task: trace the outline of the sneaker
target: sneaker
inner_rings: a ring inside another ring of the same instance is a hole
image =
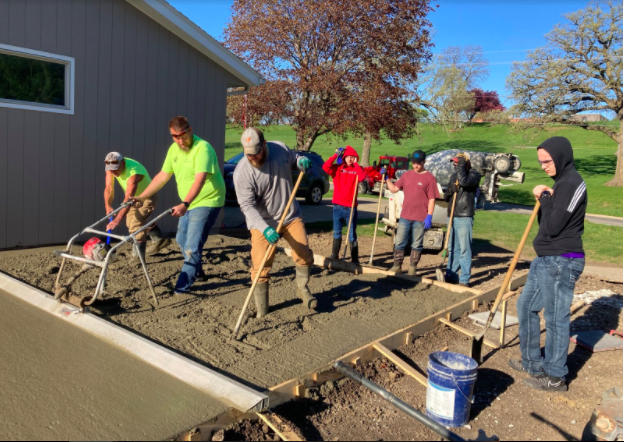
[[[524,368],[523,363],[522,365],[522,360],[518,359],[511,359],[507,362],[509,366],[516,371],[523,373],[525,373],[532,377],[536,378],[544,375],[543,371],[537,372],[530,372]]]
[[[529,378],[524,380],[524,384],[529,387],[537,390],[546,391],[555,391],[564,392],[568,391],[568,387],[564,379],[550,376],[544,374],[542,376],[534,378]]]

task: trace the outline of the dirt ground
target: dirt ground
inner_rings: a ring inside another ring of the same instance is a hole
[[[482,429],[490,436],[496,435],[502,440],[580,440],[584,428],[604,392],[614,387],[623,388],[622,351],[593,354],[571,343],[569,360],[570,374],[570,390],[565,393],[550,394],[531,390],[521,383],[525,376],[510,369],[506,361],[520,356],[517,334],[518,326],[507,328],[505,348],[489,353],[485,362],[480,368],[469,426],[455,431],[467,440],[477,438],[477,429]],[[280,406],[275,414],[295,428],[308,440],[441,440],[438,436],[369,391],[351,381],[344,379],[336,383],[325,384],[320,389],[309,391],[306,399]],[[577,284],[576,291],[580,300],[583,292],[603,290],[602,297],[583,308],[572,317],[572,332],[584,330],[622,330],[622,284],[612,284],[584,275]],[[424,412],[426,399],[426,389],[410,377],[406,376],[389,361],[380,358],[359,369],[372,380],[411,405]],[[429,354],[447,347],[452,351],[466,354],[470,340],[453,329],[438,327],[427,335],[417,339],[413,345],[403,347],[397,353],[425,375]],[[501,284],[511,253],[501,250],[496,253],[480,254],[475,257],[475,287],[484,290]],[[274,435],[259,423],[244,422],[234,426],[215,440],[273,440]],[[311,235],[311,243],[316,253],[328,254],[331,238],[325,234]],[[433,277],[440,258],[433,254],[425,254],[422,261],[424,275]],[[391,266],[391,247],[384,247],[383,240],[375,265]],[[466,328],[478,331],[466,315],[458,323]],[[370,251],[371,238],[360,238],[360,248]],[[499,331],[489,331],[485,337],[493,341],[499,340]],[[528,271],[528,261],[519,266],[516,277]],[[509,314],[516,315],[515,297],[510,300]],[[487,311],[483,305],[479,311]]]
[[[177,249],[147,259],[161,307],[154,309],[141,266],[130,264],[124,255],[111,268],[107,278],[106,295],[92,307],[93,312],[194,359],[258,387],[267,388],[325,366],[344,354],[426,317],[473,295],[452,292],[433,286],[402,281],[383,276],[367,275],[358,276],[315,268],[309,287],[319,300],[318,312],[308,310],[296,296],[294,264],[290,258],[279,252],[273,268],[270,297],[271,312],[268,316],[260,320],[255,319],[255,305],[252,299],[247,319],[240,333],[241,341],[228,341],[250,288],[250,244],[248,240],[216,236],[209,239],[204,267],[208,279],[195,284],[192,294],[175,296],[171,290],[183,262]],[[0,270],[51,293],[60,261],[49,253],[0,254]],[[72,292],[84,296],[92,294],[97,283],[98,269],[93,269],[78,278],[71,288]],[[80,267],[72,263],[63,281]],[[121,248],[125,255],[130,250]]]
[[[294,296],[294,274],[291,260],[283,256],[276,260],[271,296],[272,314],[264,320],[249,319],[242,330],[242,344],[226,343],[249,287],[249,241],[214,237],[209,242],[210,251],[204,267],[210,278],[200,283],[193,295],[174,297],[169,293],[180,266],[180,255],[177,249],[150,259],[150,267],[162,307],[153,313],[141,270],[119,265],[111,271],[107,294],[94,311],[125,327],[131,328],[176,350],[261,386],[271,386],[281,381],[310,371],[316,360],[309,348],[321,349],[330,344],[334,350],[323,354],[323,358],[337,357],[358,347],[351,335],[360,335],[364,344],[398,329],[462,299],[463,295],[427,290],[388,278],[355,276],[315,269],[311,285],[313,293],[322,293],[320,313],[310,314]],[[520,357],[516,326],[507,329],[506,348],[490,352],[479,373],[469,427],[456,430],[463,438],[476,438],[478,428],[503,440],[579,440],[585,425],[604,392],[613,387],[622,388],[622,352],[611,352],[592,354],[574,345],[570,346],[570,392],[548,394],[525,388],[522,383],[524,376],[507,367],[507,359]],[[308,391],[307,398],[278,408],[275,413],[308,440],[439,440],[438,436],[370,392],[347,379]],[[606,289],[606,295],[577,312],[572,319],[572,330],[622,330],[622,284],[612,284],[584,275],[577,284],[577,293]],[[387,360],[381,358],[361,368],[368,377],[421,411],[425,409],[426,389],[413,379],[405,376]],[[398,352],[406,361],[425,374],[429,354],[447,346],[451,352],[467,353],[469,340],[452,329],[439,327]],[[56,268],[49,255],[18,254],[11,256],[0,255],[0,269],[51,292]],[[473,268],[473,287],[484,290],[501,285],[511,254],[505,249],[490,249],[486,252],[477,250]],[[262,424],[245,421],[215,435],[215,440],[276,440],[277,436]],[[381,236],[377,246],[375,266],[390,267],[392,263],[392,247],[388,237]],[[330,252],[331,234],[310,233],[310,244],[315,253],[327,256]],[[441,259],[437,254],[425,254],[420,265],[421,276],[433,277]],[[87,274],[78,281],[77,290],[86,294],[94,289],[96,276]],[[360,238],[361,262],[368,262],[372,238]],[[529,261],[520,261],[515,277],[528,271]],[[466,315],[459,322],[462,326],[478,332]],[[486,338],[498,341],[499,331],[489,331]],[[516,296],[510,302],[509,313],[515,315]],[[301,365],[300,358],[312,361]],[[255,358],[255,365],[244,361]]]

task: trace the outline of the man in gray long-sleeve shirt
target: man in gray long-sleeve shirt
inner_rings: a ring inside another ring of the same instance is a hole
[[[312,165],[310,160],[293,152],[282,142],[266,142],[263,133],[255,128],[248,128],[242,135],[241,142],[244,148],[245,158],[241,159],[234,173],[234,183],[239,205],[246,218],[248,228],[252,236],[252,255],[253,267],[251,271],[252,281],[261,271],[261,277],[254,293],[257,309],[257,318],[262,318],[268,313],[269,299],[269,272],[273,264],[274,252],[263,269],[259,268],[270,245],[276,245],[281,236],[276,230],[294,189],[292,178],[292,171],[295,165],[302,171],[307,171]],[[311,294],[308,287],[313,261],[313,254],[308,245],[307,235],[298,203],[294,200],[286,218],[282,230],[283,236],[293,250],[292,256],[296,264],[297,296],[301,298],[306,306],[311,309],[316,309],[317,301]]]

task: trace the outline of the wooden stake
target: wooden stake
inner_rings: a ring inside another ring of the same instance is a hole
[[[501,326],[500,341],[500,346],[504,348],[505,342],[505,335],[506,323],[507,315],[508,301],[503,301],[502,308]]]
[[[413,333],[406,333],[405,338],[405,345],[410,345],[412,344],[414,340],[414,336]]]

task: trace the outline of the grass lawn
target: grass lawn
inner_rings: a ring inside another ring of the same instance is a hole
[[[473,243],[479,250],[492,250],[494,245],[514,253],[520,241],[530,217],[526,215],[510,214],[487,211],[477,211],[475,218],[473,234]],[[613,226],[597,225],[586,221],[583,241],[588,263],[605,263],[623,265],[622,228]],[[358,222],[358,236],[374,236],[375,219],[368,219]],[[532,258],[536,256],[531,244],[537,233],[537,222],[535,222],[524,249],[523,256],[527,258]],[[333,225],[331,221],[325,222],[307,223],[306,228],[310,230],[328,232],[333,230]],[[346,227],[342,234],[346,236]]]
[[[428,124],[420,125],[421,135],[397,145],[387,139],[372,145],[371,161],[384,154],[406,155],[419,148],[430,154],[438,151],[450,149],[460,149],[468,151],[509,152],[519,156],[523,164],[521,171],[525,172],[526,180],[524,184],[501,188],[500,199],[505,202],[530,205],[534,203],[531,190],[538,184],[552,184],[551,179],[542,171],[537,162],[535,147],[544,140],[553,136],[565,136],[570,140],[574,148],[577,168],[587,183],[589,198],[588,212],[621,217],[623,208],[623,189],[603,186],[614,176],[616,165],[616,143],[604,134],[575,127],[550,127],[542,131],[532,140],[525,134],[512,133],[507,126],[498,125],[490,127],[486,124],[475,124],[450,137],[445,131]],[[321,137],[314,143],[313,150],[326,159],[333,155],[335,148],[349,144],[361,152],[362,140],[349,136],[345,141],[334,138]],[[282,141],[292,148],[296,145],[295,133],[290,126],[274,126],[265,130],[267,139]],[[225,158],[228,159],[241,152],[240,137],[242,130],[229,128],[226,131],[226,149]]]

